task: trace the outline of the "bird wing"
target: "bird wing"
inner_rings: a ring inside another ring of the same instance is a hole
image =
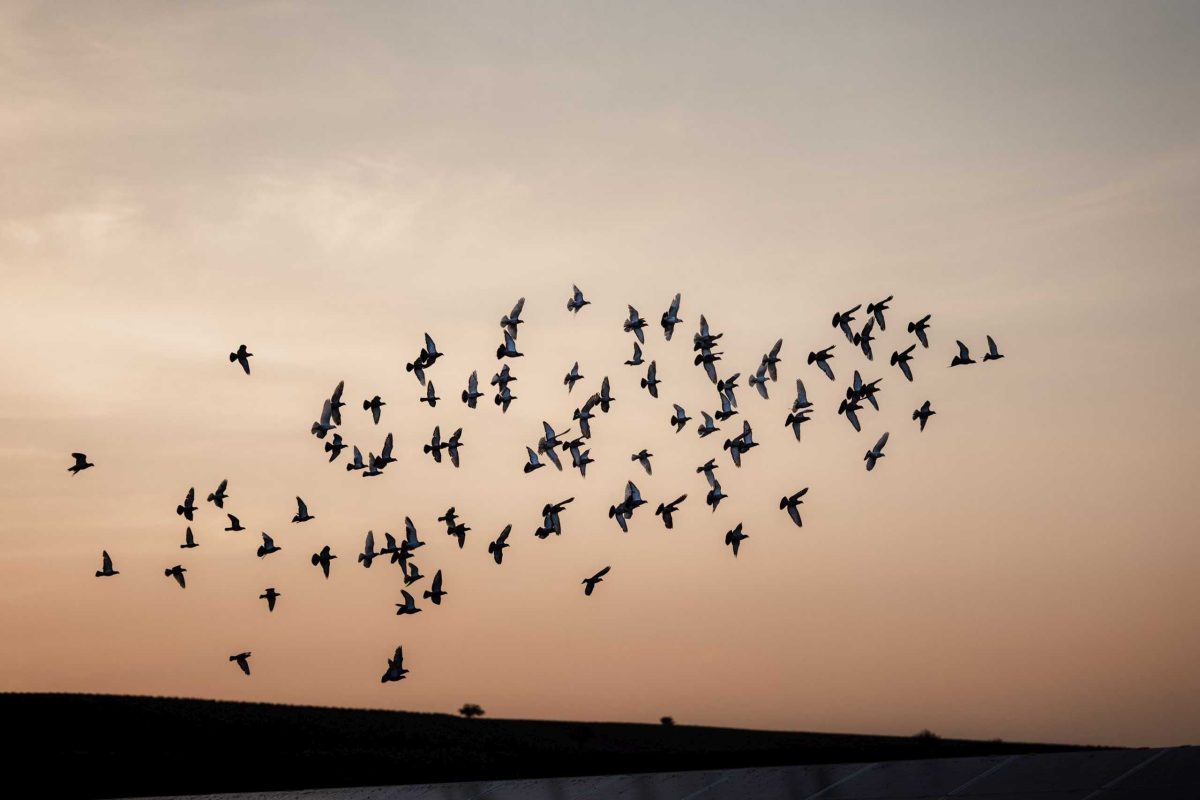
[[[787,507],[788,513],[793,522],[799,527],[802,527],[802,521],[799,512],[798,507],[794,505],[788,505]]]
[[[967,347],[962,341],[956,340],[956,343],[959,348],[959,357],[964,360],[969,359],[969,351]]]
[[[826,360],[819,360],[816,362],[819,367],[826,375],[831,380],[835,380],[834,375],[830,366]]]
[[[112,561],[107,551],[102,551],[102,568],[104,572],[108,572],[112,570]]]
[[[898,363],[900,367],[907,380],[911,382],[913,381],[913,375],[907,361],[902,361]]]
[[[195,492],[194,487],[192,487],[187,494],[185,502],[185,506],[190,506],[194,503]]]
[[[611,570],[611,566],[606,566],[606,567],[597,572],[591,579],[593,581],[597,580],[605,576]]]
[[[987,337],[988,346],[990,354],[994,355],[998,355],[998,350],[995,342],[993,338],[989,334]]]
[[[510,320],[517,320],[522,312],[525,300],[522,296],[513,307],[509,315]]]
[[[886,432],[880,437],[872,451],[877,454],[881,453],[888,440],[889,434],[890,433]]]
[[[262,532],[262,536],[263,542],[265,547],[269,549],[273,547],[273,540],[266,532]]]
[[[506,541],[512,529],[512,525],[508,523],[499,535],[496,541],[502,544]]]

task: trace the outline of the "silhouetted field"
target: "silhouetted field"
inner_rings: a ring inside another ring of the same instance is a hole
[[[0,694],[0,716],[13,736],[8,755],[10,781],[34,779],[55,796],[104,797],[377,785],[488,779],[506,779],[965,756],[1079,749],[1071,746],[909,737],[759,731],[677,725],[473,719],[437,714],[127,696],[52,694]]]

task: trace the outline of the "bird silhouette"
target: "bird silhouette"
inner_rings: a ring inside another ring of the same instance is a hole
[[[440,605],[442,599],[447,593],[443,588],[443,581],[442,572],[440,569],[435,573],[430,589],[423,591],[423,598],[429,600],[435,605]]]
[[[786,510],[791,519],[798,528],[803,526],[802,520],[798,508],[803,502],[802,498],[806,495],[809,489],[806,487],[791,495],[781,498],[779,506],[780,510]]]
[[[801,441],[801,426],[806,422],[811,421],[810,410],[803,410],[798,412],[793,411],[788,414],[785,421],[785,427],[790,426],[797,441]]]
[[[342,425],[341,410],[345,405],[342,399],[344,388],[344,381],[340,381],[331,394],[330,401],[331,419],[334,425]]]
[[[198,546],[194,539],[192,528],[189,525],[186,529],[185,538],[185,542],[179,546],[182,549],[190,549]]]
[[[880,438],[871,450],[868,451],[864,457],[867,471],[873,470],[878,459],[884,457],[883,449],[887,442],[889,434],[886,431]]]
[[[673,514],[678,511],[678,507],[686,498],[688,494],[684,494],[679,497],[670,503],[660,503],[655,512],[657,516],[661,516],[665,526],[668,530],[673,528]]]
[[[404,585],[409,586],[426,577],[420,573],[418,565],[412,561],[408,561],[405,575],[404,576]]]
[[[332,420],[332,407],[330,399],[326,399],[323,404],[322,412],[318,420],[313,422],[310,430],[313,435],[320,439],[324,439],[328,432],[337,427]]]
[[[763,355],[761,365],[766,368],[768,374],[773,382],[778,380],[777,365],[781,363],[780,352],[783,344],[783,340],[779,339],[768,353]]]
[[[76,452],[71,454],[74,460],[74,464],[67,469],[73,476],[86,469],[93,467],[95,465],[87,461],[87,456],[83,453]]]
[[[632,357],[624,362],[627,366],[639,366],[644,363],[643,352],[639,343],[636,340],[633,344],[633,352]]]
[[[924,430],[929,417],[937,413],[932,410],[930,401],[926,400],[919,409],[913,411],[912,418],[915,421],[919,420],[920,430]]]
[[[372,399],[363,401],[363,409],[370,411],[375,425],[380,422],[381,409],[386,403],[381,399],[379,395],[375,395]]]
[[[696,468],[697,474],[703,474],[709,486],[712,487],[715,483],[715,470],[719,468],[715,460],[710,458],[708,461]]]
[[[358,554],[358,562],[363,564],[364,568],[370,568],[373,560],[380,554],[376,552],[375,547],[373,532],[369,530],[366,535],[363,553]]]
[[[670,418],[670,424],[674,426],[677,434],[683,430],[686,423],[692,419],[692,417],[687,416],[684,408],[677,404],[673,404],[674,413]]]
[[[419,402],[428,403],[431,409],[432,408],[436,407],[437,401],[442,399],[436,395],[434,383],[431,379],[426,386],[426,392],[423,397],[419,398]]]
[[[862,307],[861,303],[843,312],[836,312],[832,321],[832,327],[840,329],[843,333],[849,342],[854,343],[854,334],[849,324],[855,320],[854,314]]]
[[[886,322],[884,312],[889,308],[888,304],[894,299],[893,295],[889,295],[888,297],[880,301],[873,303],[868,303],[866,309],[867,313],[873,315],[874,321],[878,324],[881,331],[886,331]]]
[[[567,303],[567,309],[574,314],[590,303],[590,301],[586,300],[583,293],[578,287],[573,285],[572,289],[574,293]]]
[[[912,353],[916,345],[914,344],[902,351],[896,352],[895,350],[890,357],[890,364],[894,366],[898,366],[909,382],[913,382],[913,374],[908,362],[912,360]]]
[[[364,463],[361,451],[356,444],[352,448],[352,455],[350,462],[345,465],[346,471],[355,471],[365,469],[367,465]]]
[[[229,662],[236,662],[245,675],[249,676],[251,673],[248,659],[252,656],[251,652],[247,651],[234,655],[229,656]]]
[[[869,360],[873,360],[873,353],[871,347],[871,343],[875,338],[872,333],[875,321],[872,317],[867,322],[860,333],[855,334],[852,341],[855,345],[860,347],[865,357]]]
[[[652,474],[652,469],[650,459],[654,455],[644,448],[638,452],[631,455],[631,461],[636,461],[641,465],[648,475]]]
[[[931,315],[929,313],[915,322],[909,322],[907,326],[908,333],[914,333],[921,344],[925,349],[929,347],[927,332]]]
[[[246,375],[250,375],[250,369],[249,358],[254,355],[247,350],[246,344],[241,344],[237,350],[229,354],[229,360],[231,363],[235,362],[239,363]]]
[[[616,398],[611,395],[611,391],[609,378],[606,375],[602,380],[601,385],[601,389],[597,396],[599,397],[598,404],[601,412],[605,414],[609,413],[612,403],[614,403]]]
[[[526,445],[527,457],[527,462],[523,467],[523,473],[528,474],[545,466],[539,459],[537,453],[531,448]]]
[[[840,403],[837,414],[846,416],[856,432],[861,432],[861,424],[856,412],[863,408],[856,400],[852,401],[843,399]]]
[[[320,566],[325,578],[329,578],[331,561],[338,557],[332,553],[329,545],[325,545],[320,552],[314,553],[311,557],[311,563],[315,566]]]
[[[224,478],[220,483],[216,490],[208,495],[207,501],[212,503],[219,508],[224,508],[224,502],[229,496],[226,491],[228,481]]]
[[[230,532],[240,532],[246,529],[240,524],[239,518],[232,514],[227,514],[230,524],[223,530]]]
[[[457,428],[446,443],[447,451],[452,465],[457,469],[460,465],[460,454],[459,449],[466,445],[461,441],[462,433],[462,428]]]
[[[113,568],[113,563],[109,554],[106,550],[102,552],[102,568],[94,574],[97,577],[109,577],[121,574]]]
[[[403,647],[396,647],[394,657],[389,659],[387,669],[381,679],[381,683],[393,682],[403,680],[409,671],[403,667]]]
[[[474,409],[477,407],[477,399],[484,395],[478,391],[478,378],[477,371],[473,370],[468,380],[468,388],[462,392],[462,400],[469,408]]]
[[[769,399],[767,384],[768,383],[767,366],[764,362],[758,368],[755,374],[749,378],[749,383],[751,387],[755,388],[763,399]]]
[[[277,598],[282,595],[273,588],[275,587],[268,587],[263,594],[259,596],[259,599],[265,599],[267,602],[269,612],[273,612],[275,608]]]
[[[404,602],[399,604],[395,604],[397,610],[396,615],[406,615],[418,613],[422,610],[416,606],[413,596],[406,590],[401,590],[401,592]]]
[[[657,377],[657,371],[656,362],[652,360],[648,368],[647,376],[640,381],[641,387],[646,389],[652,397],[658,398],[658,386],[661,382]]]
[[[198,509],[194,504],[195,492],[194,487],[189,489],[183,504],[177,506],[177,514],[184,517],[189,522],[194,520],[194,512]]]
[[[836,380],[833,371],[828,361],[833,358],[832,351],[835,346],[832,345],[822,350],[808,353],[807,362],[810,365],[815,363],[825,374],[831,381]],[[853,343],[853,333],[850,338]]]
[[[984,362],[1002,359],[1005,356],[999,352],[996,344],[992,336],[987,335],[988,351],[982,358]]]
[[[719,481],[714,478],[711,482],[711,487],[706,496],[706,504],[710,506],[713,512],[716,511],[721,501],[728,497],[723,491]]]
[[[664,336],[667,341],[671,340],[675,326],[683,321],[678,315],[681,300],[681,296],[678,292],[674,297],[667,311],[663,313],[661,320],[661,324],[664,330]]]
[[[270,535],[262,531],[262,536],[263,544],[258,547],[257,552],[258,557],[261,558],[273,553],[279,552],[282,548],[276,545]]]
[[[511,531],[512,525],[508,524],[502,531],[495,540],[488,544],[488,551],[493,557],[497,565],[501,564],[503,559],[503,550],[508,547],[507,539]]]
[[[712,416],[707,413],[702,411],[701,413],[703,421],[697,428],[698,435],[703,439],[721,429],[716,427]]]
[[[298,496],[296,497],[297,507],[297,513],[293,516],[292,521],[294,523],[302,523],[316,518],[313,515],[309,514],[308,508],[305,502]]]
[[[738,555],[741,542],[750,537],[742,531],[743,524],[739,523],[734,529],[726,532],[724,543],[731,548],[735,559]]]
[[[573,390],[575,383],[584,377],[583,375],[579,373],[579,363],[577,360],[564,378],[564,385],[566,385],[569,393]]]
[[[523,322],[520,318],[523,309],[525,298],[521,297],[514,305],[511,311],[500,319],[500,326],[505,330],[508,335],[515,339],[518,337],[518,326]]]
[[[461,522],[452,526],[448,526],[447,534],[456,538],[461,551],[465,546],[466,533],[472,529]]]
[[[172,567],[164,570],[164,575],[168,577],[173,577],[181,588],[186,588],[186,583],[184,573],[188,570],[180,565],[176,565]]]
[[[631,305],[628,306],[629,315],[622,325],[625,332],[633,332],[639,343],[644,344],[644,329],[647,323],[645,319],[641,318],[637,310]]]
[[[503,336],[503,343],[497,348],[497,359],[523,357],[524,354],[517,350],[515,341],[511,333],[505,332]]]
[[[347,447],[340,434],[335,433],[331,441],[324,443],[324,450],[330,454],[329,463],[331,463],[338,458],[342,450]]]
[[[586,596],[591,596],[597,586],[611,570],[611,566],[606,566],[589,578],[585,578],[581,583],[585,586],[584,592]]]
[[[976,363],[970,356],[967,346],[960,341],[955,340],[960,352],[953,358],[950,364],[951,367],[962,365],[967,365]]]
[[[430,443],[423,446],[423,452],[431,455],[436,463],[441,463],[442,458],[441,451],[447,446],[441,441],[440,426],[435,426]]]

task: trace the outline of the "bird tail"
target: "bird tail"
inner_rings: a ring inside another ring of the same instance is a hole
[[[320,562],[320,556],[314,553],[311,557],[311,561],[312,565],[318,565]]]
[[[237,359],[237,354],[233,352],[232,351],[229,355],[229,361],[232,363],[236,361]]]

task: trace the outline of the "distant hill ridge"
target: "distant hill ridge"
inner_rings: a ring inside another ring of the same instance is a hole
[[[117,695],[0,693],[0,716],[16,735],[10,749],[13,774],[54,780],[55,795],[93,798],[382,785],[492,779],[507,779],[949,757],[1074,750],[1077,746],[947,739],[930,736],[893,736],[767,731],[659,724],[458,718],[449,714]]]

